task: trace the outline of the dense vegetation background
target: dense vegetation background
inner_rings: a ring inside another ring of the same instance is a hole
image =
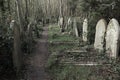
[[[120,23],[120,9],[119,11],[120,5],[120,0],[0,0],[0,73],[1,77],[2,75],[5,71],[7,72],[10,70],[13,70],[13,63],[12,54],[14,49],[13,48],[13,43],[14,37],[13,30],[10,26],[11,21],[14,20],[17,22],[18,26],[20,29],[21,41],[20,46],[21,44],[21,51],[22,54],[26,53],[30,53],[30,46],[28,45],[32,45],[31,42],[28,42],[29,38],[25,38],[28,37],[27,33],[28,25],[32,25],[33,31],[34,29],[33,33],[34,35],[38,34],[37,31],[39,26],[43,26],[44,24],[51,23],[55,23],[57,22],[59,17],[61,16],[66,18],[67,17],[80,17],[81,22],[83,22],[84,18],[88,18],[89,26],[89,30],[90,34],[88,35],[89,37],[90,44],[94,42],[94,36],[93,36],[95,33],[95,26],[98,20],[102,18],[106,19],[109,23],[109,20],[112,18],[116,18]],[[82,23],[79,24],[82,25]]]

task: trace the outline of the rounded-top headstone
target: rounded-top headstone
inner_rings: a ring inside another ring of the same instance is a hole
[[[83,32],[82,36],[83,34],[82,38],[83,36],[83,41],[86,42],[87,42],[88,38],[87,40],[88,30],[88,19],[86,18],[83,23]]]
[[[107,24],[106,20],[102,19],[100,20],[99,20],[96,26],[95,40],[94,44],[94,48],[98,50],[103,51],[104,49],[104,45],[105,41],[104,43],[105,39],[105,34],[107,26]]]
[[[106,35],[106,52],[109,53],[109,56],[115,58],[116,58],[119,52],[119,40],[120,36],[119,38],[120,34],[120,26],[117,20],[113,18],[113,20],[112,18],[108,25]]]

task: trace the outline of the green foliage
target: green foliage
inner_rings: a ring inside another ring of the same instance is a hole
[[[1,78],[7,75],[8,77],[11,73],[12,74],[14,75],[15,73],[13,69],[12,55],[13,51],[13,37],[12,30],[8,27],[10,26],[0,26],[0,78],[3,79]]]
[[[0,30],[0,50],[1,48],[0,53],[6,53],[11,54],[13,50],[13,34],[11,33],[12,31],[8,28],[1,26],[0,27],[1,27]]]
[[[88,33],[88,39],[90,44],[94,43],[95,35],[96,25],[97,23],[100,19],[100,14],[96,12],[91,12],[90,17],[88,19],[88,31],[89,35]],[[99,16],[99,17],[98,18],[98,16]]]
[[[42,27],[44,26],[40,25],[36,25],[34,26],[33,24],[32,29],[32,31],[28,34],[26,30],[26,34],[28,35],[24,35],[22,36],[23,38],[21,46],[22,45],[21,47],[23,52],[24,53],[31,53],[34,47],[35,43],[35,39],[40,38],[43,31]]]
[[[60,30],[59,25],[58,27],[55,23],[55,25],[50,25],[49,28],[49,33],[48,37],[50,38],[48,38],[50,42],[58,41],[59,42],[71,41],[75,42],[73,41],[77,42],[79,40],[77,38],[73,36],[68,34],[69,33],[61,33]]]
[[[57,53],[53,53],[52,56],[51,54],[46,65],[46,68],[49,70],[54,67],[55,64],[57,67],[58,63]]]
[[[33,32],[33,37],[36,38],[40,38],[43,31],[42,27],[44,26],[41,25],[38,25],[34,26],[33,30],[32,34]]]
[[[88,78],[86,77],[89,77],[90,72],[89,68],[83,66],[82,68],[82,66],[80,67],[75,66],[71,65],[66,65],[59,67],[63,70],[60,71],[60,73],[58,73],[57,78],[57,80],[84,80]],[[55,79],[54,78],[54,80],[55,80]]]
[[[76,14],[74,14],[76,10],[77,6],[77,4],[79,0],[69,0],[68,3],[69,7],[70,5],[70,10],[72,11],[71,15],[74,16]]]
[[[75,66],[71,65],[72,64],[69,65],[65,64],[67,65],[61,64],[58,62],[60,61],[58,55],[57,57],[58,53],[53,53],[50,57],[47,63],[46,68],[48,72],[49,72],[53,79],[54,80],[82,80],[87,79],[88,75],[89,77],[90,72],[91,72],[89,67],[81,66],[82,67],[78,66],[79,67]]]
[[[79,49],[77,44],[73,45],[75,44],[68,45],[67,43],[61,44],[52,44],[52,42],[54,42],[55,37],[57,42],[58,41],[60,40],[61,42],[65,41],[61,39],[58,37],[60,37],[57,31],[59,31],[59,28],[52,25],[53,26],[49,27],[49,37],[53,37],[49,39],[51,40],[49,41],[53,41],[49,44],[49,50],[51,54],[46,67],[48,71],[52,77],[53,80],[118,80],[120,75],[119,76],[120,70],[120,60],[118,59],[112,59],[107,56],[103,51],[99,52],[96,50],[94,50],[92,45],[90,46],[85,46],[84,48],[87,52],[80,53],[72,52],[66,53],[63,51],[68,50],[81,49],[79,46]],[[78,62],[78,63],[83,61],[94,61],[101,65],[91,66],[82,66],[78,65],[78,66],[70,64],[64,63],[65,61],[72,62]],[[97,23],[98,22],[92,19],[99,19],[95,17],[99,15],[98,13],[93,13],[90,15],[94,15],[88,20],[93,21],[95,22],[93,23]],[[96,26],[95,25],[95,24],[91,24],[91,26]],[[66,35],[61,35],[61,37],[64,37]],[[66,41],[69,41],[70,37]],[[95,27],[93,27],[89,29],[93,30],[91,29]],[[89,22],[89,24],[91,23],[93,22]],[[82,58],[82,59],[79,58],[83,57]],[[84,56],[84,60],[83,59]]]
[[[101,64],[100,65],[92,66],[78,66],[70,64],[64,64],[60,63],[61,57],[60,59],[60,54],[63,52],[56,52],[52,53],[48,61],[47,68],[48,72],[49,72],[53,79],[54,80],[94,80],[92,79],[97,80],[118,80],[120,75],[119,76],[120,70],[120,63],[119,59],[111,59],[110,61],[110,57],[108,60],[108,58],[105,54],[101,53],[100,54],[96,53],[95,53],[96,55],[89,53],[91,51],[89,51],[87,55],[84,53],[83,53],[85,57],[85,60],[90,57],[88,56],[91,54],[91,56],[96,57],[95,61],[99,61],[97,62]],[[70,56],[70,54],[76,58],[74,59],[76,59],[80,56],[78,55],[83,55],[80,53],[69,53],[69,54],[66,54],[66,56]],[[56,50],[59,51],[61,50]]]
[[[119,17],[118,13],[119,15],[120,11],[118,10],[120,5],[119,6],[120,1],[118,0],[101,0],[103,1],[99,0],[82,0],[81,3],[82,1],[81,5],[81,9],[83,12],[84,13],[90,13],[88,12],[92,13],[90,12],[95,12],[99,13],[102,17],[103,18],[107,18],[105,19],[109,20],[109,18],[113,18],[113,17],[119,20],[118,16]]]

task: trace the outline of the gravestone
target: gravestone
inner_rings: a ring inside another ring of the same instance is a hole
[[[115,58],[116,58],[119,52],[119,45],[120,31],[120,26],[117,20],[113,18],[113,20],[112,18],[108,25],[106,35],[106,53],[108,53],[110,57]]]
[[[99,20],[96,26],[95,40],[94,44],[94,48],[98,50],[103,51],[104,49],[104,44],[105,38],[105,34],[107,26],[107,22],[103,19],[102,19],[100,20]]]
[[[63,17],[60,17],[58,23],[59,27],[61,28],[63,25]]]
[[[58,23],[58,24],[60,28],[60,32],[64,32],[65,24],[64,25],[65,22],[63,17],[60,17]]]
[[[77,25],[76,19],[74,19],[74,22],[73,29],[76,37],[80,37],[79,36]]]
[[[29,23],[27,29],[27,36],[31,38],[32,36],[32,25],[33,27],[32,23]]]
[[[21,47],[20,34],[20,29],[16,22],[14,21],[16,20],[12,20],[10,25],[11,27],[12,29],[13,27],[14,39],[14,45],[13,58],[13,64],[15,68],[15,69],[18,73],[20,69],[21,69],[22,63],[21,51]]]
[[[27,29],[27,35],[28,45],[28,49],[29,47],[28,53],[32,51],[32,45],[33,37],[32,39],[33,34],[32,36],[33,30],[33,23],[29,23]]]
[[[13,28],[15,20],[12,20],[10,24],[10,29],[14,30],[13,29]]]
[[[87,42],[88,38],[87,39],[88,33],[88,22],[87,18],[86,18],[83,23],[83,31],[82,35],[84,43],[85,42]]]
[[[72,22],[71,18],[68,18],[67,24],[66,28],[68,31],[72,29]]]

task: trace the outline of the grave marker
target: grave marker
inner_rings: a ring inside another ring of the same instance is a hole
[[[83,31],[82,35],[84,43],[85,42],[89,41],[88,40],[87,35],[88,37],[88,22],[87,18],[86,18],[83,23]]]
[[[95,40],[94,44],[94,48],[99,50],[102,51],[104,50],[104,44],[105,38],[105,34],[107,26],[107,22],[103,19],[102,19],[100,20],[99,20],[96,26]]]
[[[116,58],[119,52],[119,47],[120,43],[119,45],[120,31],[120,26],[117,20],[113,18],[113,20],[112,18],[108,25],[106,35],[106,52],[110,54],[108,55],[113,58]]]
[[[13,58],[13,64],[17,72],[19,72],[20,68],[21,70],[22,62],[21,51],[21,47],[20,34],[20,29],[16,22],[14,21],[16,20],[12,20],[10,25],[11,27],[12,29],[13,27],[14,39],[14,45]]]

